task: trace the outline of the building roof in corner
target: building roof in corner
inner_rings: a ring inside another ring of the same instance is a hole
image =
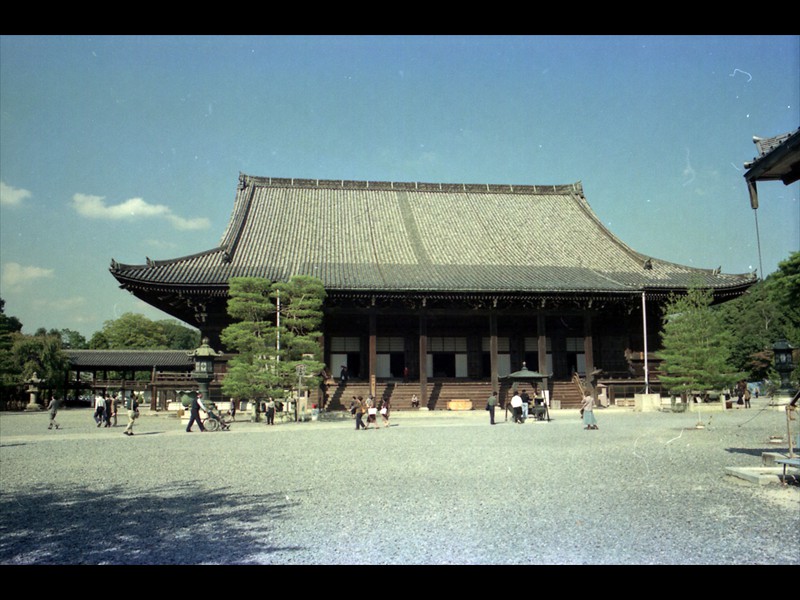
[[[699,269],[657,259],[636,252],[611,233],[595,215],[584,196],[581,184],[535,186],[410,183],[266,178],[241,174],[229,223],[218,247],[193,255],[135,265],[112,262],[111,271],[124,288],[174,291],[187,288],[224,291],[230,277],[251,276],[277,281],[299,274],[320,277],[328,291],[408,292],[523,293],[582,292],[629,293],[651,290],[684,290],[693,286],[740,291],[757,281],[755,274],[723,274],[717,269]]]

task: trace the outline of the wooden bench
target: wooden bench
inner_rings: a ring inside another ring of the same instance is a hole
[[[473,409],[473,404],[471,400],[467,399],[454,399],[447,402],[447,406],[448,410],[456,411],[471,410]]]

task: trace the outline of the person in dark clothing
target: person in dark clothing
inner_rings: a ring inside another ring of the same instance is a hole
[[[104,427],[111,427],[111,422],[113,407],[113,399],[111,395],[107,395],[104,402],[105,405],[104,410]]]
[[[201,432],[206,431],[199,414],[200,409],[207,411],[201,399],[201,394],[198,394],[192,398],[190,409],[190,419],[186,431],[191,433],[193,425],[196,421]]]

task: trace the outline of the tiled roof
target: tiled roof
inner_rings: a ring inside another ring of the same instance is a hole
[[[800,128],[794,132],[768,138],[753,137],[753,141],[760,155],[744,165],[747,171],[744,176],[747,181],[770,180],[781,180],[786,186],[800,180]]]
[[[720,289],[745,287],[755,282],[754,274],[732,275],[670,263],[639,254],[617,239],[597,218],[584,197],[581,183],[555,186],[468,185],[276,179],[241,175],[231,218],[219,247],[196,255],[138,265],[112,264],[111,272],[126,287],[145,286],[167,290],[195,286],[223,290],[231,276],[254,276],[283,281],[294,275],[317,275],[329,291],[414,292],[632,292],[647,289],[684,289],[695,284]],[[641,227],[656,226],[645,221]]]
[[[89,368],[118,370],[127,369],[134,369],[169,368],[192,369],[194,362],[189,350],[64,350],[72,369]]]

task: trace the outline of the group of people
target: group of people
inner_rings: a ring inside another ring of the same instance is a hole
[[[515,391],[512,397],[511,402],[512,415],[514,423],[523,423],[528,419],[531,403],[536,407],[540,407],[544,405],[544,398],[535,392],[533,401],[526,390],[522,389],[521,391]],[[490,410],[490,422],[494,425],[494,416],[493,409],[489,408],[490,402],[493,398],[495,407],[497,403],[496,393],[494,391],[487,404],[487,410]],[[544,413],[537,410],[534,413],[538,419],[542,420]]]
[[[369,394],[365,400],[362,396],[353,396],[350,406],[350,413],[355,416],[356,424],[356,430],[367,429],[372,425],[376,430],[378,427],[378,414],[380,414],[382,419],[382,423],[384,427],[389,427],[390,405],[389,399],[378,400]],[[366,413],[366,424],[363,420]]]
[[[139,416],[139,403],[136,394],[132,392],[129,396],[109,395],[99,394],[95,396],[93,417],[98,427],[104,426],[108,427],[117,426],[118,407],[123,403],[128,415],[128,423],[122,434],[129,436],[133,435],[133,426],[135,421]],[[60,429],[60,423],[55,419],[63,401],[52,395],[47,406],[49,417],[48,429]]]
[[[93,416],[98,428],[102,426],[108,427],[117,426],[117,420],[120,405],[123,405],[127,412],[128,422],[122,433],[128,436],[133,436],[133,426],[135,421],[139,416],[139,403],[136,393],[133,392],[129,395],[123,395],[99,394],[95,396],[94,405],[95,411]]]

